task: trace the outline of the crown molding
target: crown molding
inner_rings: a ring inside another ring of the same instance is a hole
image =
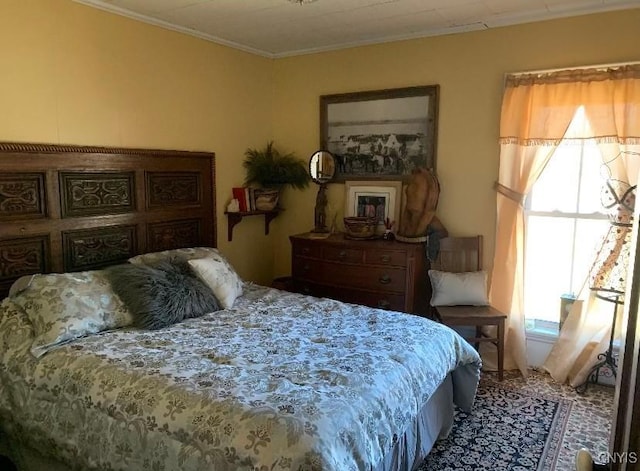
[[[472,23],[398,35],[353,41],[331,45],[292,50],[281,52],[274,52],[258,49],[189,28],[172,24],[165,21],[118,7],[103,0],[73,0],[74,2],[132,19],[138,21],[202,39],[211,42],[270,59],[274,59],[304,55],[393,42],[484,30],[515,25],[614,11],[640,8],[638,0],[617,1],[613,3],[589,3],[581,7],[569,9],[545,10],[527,13],[509,13],[480,20]]]

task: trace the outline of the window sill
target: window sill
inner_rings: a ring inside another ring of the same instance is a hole
[[[536,319],[528,319],[526,322],[526,339],[531,340],[548,343],[555,343],[559,336],[559,323],[551,321]]]
[[[557,328],[553,329],[542,327],[537,327],[533,328],[526,329],[526,339],[539,342],[548,343],[552,344],[556,342],[559,336]]]
[[[559,339],[559,327],[558,323],[547,321],[536,320],[531,323],[528,322],[525,333],[526,340],[528,340],[545,343],[553,344]],[[620,348],[621,342],[621,338],[615,338],[613,344],[613,352],[617,354]]]

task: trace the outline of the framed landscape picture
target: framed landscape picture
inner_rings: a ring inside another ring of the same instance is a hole
[[[332,153],[336,160],[336,173],[333,181],[360,180],[406,180],[415,167],[425,167],[435,171],[439,85],[425,86],[320,96],[320,147]]]

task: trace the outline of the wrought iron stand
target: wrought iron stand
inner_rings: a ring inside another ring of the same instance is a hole
[[[613,316],[609,344],[607,351],[598,355],[597,359],[600,360],[592,368],[587,376],[587,379],[580,385],[575,388],[576,392],[583,395],[586,391],[590,383],[597,384],[600,370],[603,366],[608,366],[615,378],[616,378],[618,362],[613,353],[613,347],[616,323],[618,310],[618,306],[624,304],[620,299],[621,295],[616,295],[613,297],[607,297],[596,295],[602,299],[614,303]]]

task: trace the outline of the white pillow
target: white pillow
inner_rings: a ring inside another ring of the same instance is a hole
[[[243,282],[228,262],[222,256],[211,256],[203,258],[194,259],[187,261],[198,278],[211,289],[221,305],[224,309],[228,309],[232,307],[237,297],[243,295]]]
[[[438,306],[469,305],[480,306],[484,306],[489,304],[487,296],[487,273],[482,271],[455,273],[432,270],[428,271],[433,293],[432,291],[431,306]]]

